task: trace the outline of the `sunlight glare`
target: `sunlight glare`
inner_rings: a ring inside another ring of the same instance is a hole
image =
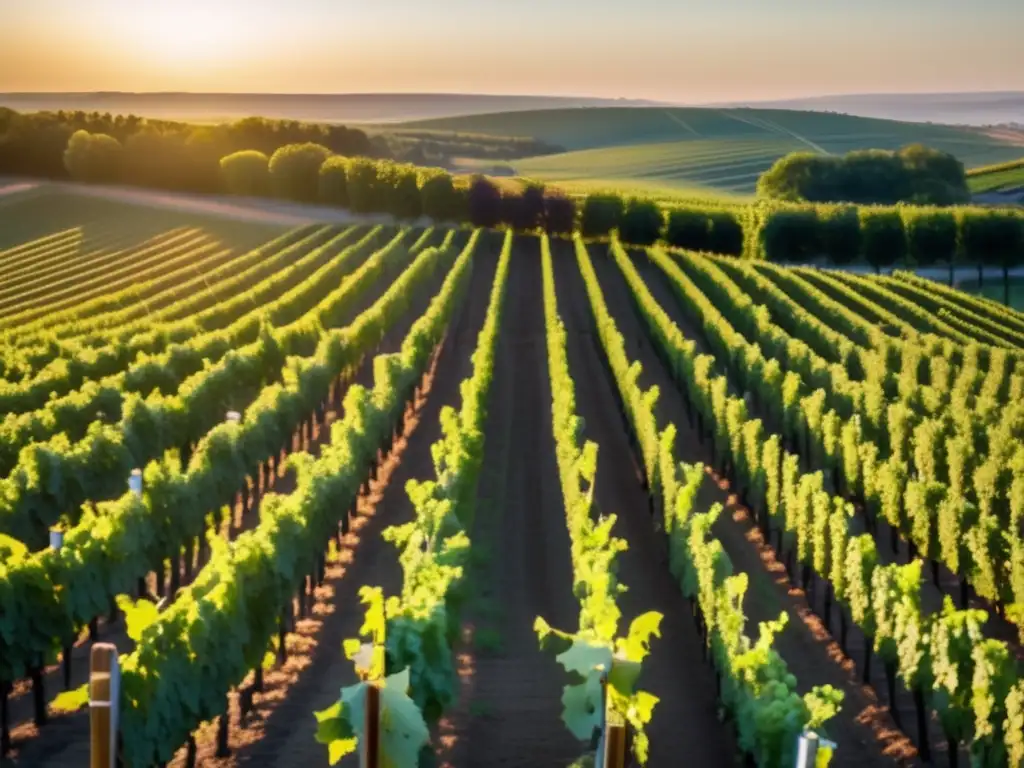
[[[181,2],[173,4],[165,4],[150,6],[142,10],[136,21],[137,39],[148,55],[162,64],[181,67],[199,64],[206,64],[227,58],[236,52],[243,20],[223,7],[197,2]]]

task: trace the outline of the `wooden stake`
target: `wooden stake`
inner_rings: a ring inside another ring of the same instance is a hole
[[[91,647],[90,664],[90,768],[115,768],[117,761],[118,728],[120,673],[116,646],[109,643],[97,643]]]
[[[603,768],[625,768],[626,742],[626,727],[622,724],[611,725],[609,723],[606,727]]]
[[[374,682],[370,682],[366,690],[364,740],[361,768],[380,768],[379,752],[380,690]]]

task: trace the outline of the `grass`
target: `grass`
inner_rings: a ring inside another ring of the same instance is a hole
[[[970,168],[1018,159],[1022,149],[1008,139],[989,135],[973,129],[796,110],[632,107],[598,107],[496,113],[410,122],[401,127],[508,136],[529,136],[563,147],[566,152],[508,162],[518,175],[566,184],[627,185],[637,189],[657,191],[674,190],[687,195],[750,195],[760,174],[786,153],[801,150],[832,155],[865,148],[894,149],[916,141],[954,154]]]
[[[1024,157],[1013,162],[975,169],[968,176],[968,183],[973,193],[1007,192],[1018,190],[1024,191]]]

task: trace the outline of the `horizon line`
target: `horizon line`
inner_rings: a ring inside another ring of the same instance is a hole
[[[443,97],[578,100],[643,102],[661,105],[697,106],[746,103],[765,103],[840,98],[894,96],[1024,95],[1024,90],[1002,90],[911,91],[835,92],[810,95],[763,98],[733,99],[726,101],[685,102],[665,99],[566,94],[497,93],[448,91],[378,91],[316,92],[244,91],[199,91],[177,90],[134,91],[128,90],[92,90],[0,91],[2,96],[95,96],[112,95],[135,96],[254,96],[277,97],[350,97],[363,96],[398,97]]]

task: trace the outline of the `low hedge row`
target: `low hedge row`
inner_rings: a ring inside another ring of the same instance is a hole
[[[252,151],[235,153],[220,161],[227,190],[241,194],[270,194],[284,198],[342,206],[361,213],[386,213],[405,219],[427,216],[441,221],[465,221],[479,227],[498,227],[563,234],[579,231],[587,238],[606,237],[617,231],[622,242],[641,246],[660,241],[679,248],[790,263],[821,261],[841,265],[861,261],[879,268],[907,264],[922,266],[956,263],[1001,266],[1024,264],[1024,211],[975,207],[866,206],[788,203],[762,200],[748,205],[706,202],[665,208],[652,200],[599,192],[578,200],[539,185],[527,184],[520,189],[502,186],[482,175],[462,180],[443,170],[373,159],[336,157],[318,144],[284,146],[271,157]]]

